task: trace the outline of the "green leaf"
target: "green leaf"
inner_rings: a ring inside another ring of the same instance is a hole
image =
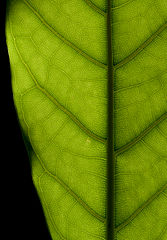
[[[167,240],[167,234],[167,65],[167,0],[115,0],[111,1],[112,9],[108,9],[109,3],[105,0],[14,0],[8,2],[6,26],[7,43],[8,47],[11,67],[14,100],[20,122],[24,135],[30,143],[29,154],[32,166],[32,176],[42,204],[50,232],[53,240],[82,240],[113,239],[113,236],[107,237],[108,228],[107,217],[114,214],[114,221],[115,229],[114,240]],[[108,125],[108,109],[113,117],[114,159],[109,159],[107,151]],[[109,200],[108,184],[114,188],[114,205],[107,207]],[[110,183],[107,167],[114,165],[114,183]],[[113,106],[108,108],[108,94],[114,97]],[[108,48],[110,42],[109,25],[112,37],[112,53]],[[107,89],[109,80],[115,84]],[[111,63],[107,60],[113,57]],[[107,20],[111,13],[111,20]]]

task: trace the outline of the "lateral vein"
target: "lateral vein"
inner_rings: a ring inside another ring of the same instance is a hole
[[[84,132],[93,139],[104,144],[105,144],[107,140],[106,139],[99,136],[94,133],[86,127],[68,110],[61,104],[56,100],[56,98],[51,95],[42,87],[40,85],[31,71],[29,67],[25,62],[20,53],[17,47],[14,36],[13,37],[13,33],[12,35],[14,40],[14,44],[17,52],[23,64],[26,68],[34,82],[39,90],[46,96],[62,111],[69,116],[72,121]]]
[[[69,46],[79,54],[81,55],[91,62],[102,68],[106,69],[108,68],[107,65],[97,60],[90,56],[86,53],[71,42],[70,41],[66,39],[51,26],[47,23],[45,19],[41,16],[29,2],[26,1],[28,0],[23,0],[23,1],[29,9],[33,10],[32,11],[36,16],[46,27],[48,29],[56,36],[61,40],[67,45]]]
[[[87,211],[93,216],[100,221],[100,222],[105,223],[106,219],[102,216],[100,215],[96,212],[81,199],[72,189],[63,182],[60,178],[55,175],[52,174],[46,167],[40,157],[37,153],[35,153],[41,165],[44,170],[48,175],[56,180],[70,195],[74,197],[77,201],[78,202],[83,206],[86,211]]]
[[[167,182],[166,184],[162,186],[162,188],[153,195],[142,205],[128,218],[122,223],[116,227],[115,231],[117,232],[124,228],[125,227],[133,220],[147,207],[160,195],[163,191],[167,189]]]
[[[87,4],[88,5],[95,11],[100,14],[104,16],[106,16],[106,12],[101,9],[94,4],[91,0],[84,0]]]
[[[83,208],[93,216],[101,222],[105,224],[106,222],[106,221],[105,217],[102,216],[96,212],[87,204],[67,185],[58,177],[55,175],[54,175],[48,170],[43,161],[37,153],[33,145],[30,134],[29,135],[29,130],[30,128],[26,120],[24,114],[22,106],[21,108],[22,112],[23,120],[27,127],[29,140],[32,147],[33,151],[37,158],[39,162],[45,173],[46,173],[51,177],[55,179],[69,194],[75,198],[78,203],[80,203]]]
[[[142,44],[132,53],[124,59],[117,64],[113,66],[115,67],[113,68],[117,69],[123,66],[128,63],[133,59],[143,50],[152,42],[153,42],[160,33],[164,31],[162,30],[165,30],[167,26],[167,23],[164,23],[157,31]]]
[[[38,178],[38,184],[42,197],[43,197],[44,205],[48,214],[48,218],[49,217],[53,227],[58,235],[59,235],[60,239],[65,240],[64,236],[62,234],[55,223],[51,214],[50,213],[47,203],[45,199],[45,198],[41,184],[41,179],[45,172]]]
[[[133,2],[134,2],[134,0],[130,0],[120,5],[113,7],[111,8],[114,10],[120,9],[121,8]]]
[[[132,141],[121,147],[115,151],[115,155],[117,156],[122,153],[126,151],[136,144],[137,143],[144,137],[153,129],[160,123],[167,118],[167,112],[165,113],[159,118],[150,125],[142,132],[141,133],[141,134],[132,140]]]

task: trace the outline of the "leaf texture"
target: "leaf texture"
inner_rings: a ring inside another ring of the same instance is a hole
[[[11,66],[14,101],[22,129],[31,146],[29,151],[32,167],[32,176],[42,204],[50,232],[53,240],[86,240],[107,239],[107,203],[108,195],[107,188],[108,180],[107,169],[109,160],[107,155],[108,119],[108,70],[108,49],[107,18],[108,14],[107,1],[103,0],[14,0],[8,2],[6,26],[7,42]],[[167,240],[167,234],[167,67],[167,0],[112,0],[111,5],[111,26],[113,66],[112,66],[114,86],[111,86],[111,93],[114,97],[113,115],[114,123],[114,158],[112,162],[115,167],[115,188],[114,216],[115,232],[114,240]]]

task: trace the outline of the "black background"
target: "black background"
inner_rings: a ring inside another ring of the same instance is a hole
[[[23,240],[27,239],[32,240],[43,240],[41,239],[51,240],[47,227],[40,202],[32,182],[30,165],[28,157],[17,118],[13,101],[9,61],[8,56],[5,37],[5,23],[6,1],[2,0],[0,2],[0,56],[1,60],[0,67],[1,71],[0,72],[0,117],[1,121],[0,126],[1,149],[0,156],[0,198],[2,201],[1,206],[1,239],[12,239]]]

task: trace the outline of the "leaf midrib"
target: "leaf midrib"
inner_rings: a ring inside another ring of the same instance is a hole
[[[114,66],[112,66],[115,70],[123,66],[128,63],[133,59],[145,48],[164,30],[167,26],[167,23],[163,23],[165,24],[162,26],[148,39],[138,48],[131,54],[120,62]],[[68,45],[71,47],[80,54],[95,64],[103,68],[107,69],[107,65],[104,64],[100,62],[88,55],[80,49],[73,44],[71,43],[58,33],[47,23],[45,21],[38,12],[34,12],[36,15],[45,25],[49,29],[58,37]],[[125,146],[122,147],[116,151],[116,155],[122,153],[131,147],[138,142],[155,127],[163,120],[167,118],[167,113],[166,113],[160,117],[161,118],[157,120],[152,124],[137,137]],[[167,185],[166,183],[163,187],[150,198],[139,208],[123,223],[116,228],[116,232],[120,230],[130,222],[146,207],[156,198],[158,197],[160,193],[162,193],[164,189],[166,189]],[[38,83],[35,78],[34,78],[39,89],[48,97],[53,100],[55,100],[52,96],[45,91]],[[23,0],[30,9],[34,8],[25,0]],[[33,77],[34,77],[31,71],[26,63],[24,65],[28,67],[29,71]],[[95,135],[95,139],[98,141],[99,139],[101,142],[101,138],[97,139],[100,137]],[[84,126],[80,128],[84,131],[85,131]],[[59,104],[61,109],[62,105],[58,102],[56,103]],[[74,123],[76,119],[74,115]],[[93,136],[90,135],[93,139],[94,135],[93,133]],[[13,37],[14,41],[15,43],[15,39]],[[87,1],[88,3],[88,0],[84,0]],[[104,140],[103,138],[102,143]]]

